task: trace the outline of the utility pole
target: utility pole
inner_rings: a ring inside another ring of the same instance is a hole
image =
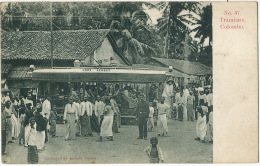
[[[52,2],[50,2],[50,11],[51,9],[50,14],[50,22],[51,36],[51,68],[53,68],[53,27],[52,12]]]
[[[169,34],[171,21],[170,20],[170,9],[171,5],[170,7],[170,1],[168,5],[169,5],[169,11],[167,23],[167,32],[165,40],[165,50],[164,50],[167,60],[169,58],[168,51],[169,53],[168,49],[169,51]]]

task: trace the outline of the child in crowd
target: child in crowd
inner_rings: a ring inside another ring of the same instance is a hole
[[[20,109],[20,114],[21,114],[19,119],[20,127],[19,141],[19,145],[22,145],[22,140],[24,145],[25,143],[25,125],[24,127],[25,119],[25,109]]]
[[[163,154],[160,147],[157,146],[158,142],[158,138],[156,137],[152,137],[150,140],[151,145],[145,148],[145,150],[144,150],[147,155],[150,159],[150,163],[164,163]]]
[[[152,131],[152,130],[154,127],[154,121],[153,117],[154,111],[154,107],[152,106],[152,102],[149,102],[149,111],[148,126],[148,131]]]
[[[36,139],[37,135],[36,126],[35,118],[33,117],[34,118],[30,118],[30,130],[28,136],[28,156],[27,160],[28,164],[37,164],[39,159],[38,154],[36,143],[37,140]]]

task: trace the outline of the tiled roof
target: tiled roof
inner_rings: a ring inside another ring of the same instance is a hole
[[[12,67],[12,66],[13,65],[9,64],[2,63],[1,66],[1,73],[4,74],[8,74],[10,71]]]
[[[25,65],[23,66],[14,66],[10,72],[9,78],[12,79],[31,79],[32,76],[31,75],[29,72],[29,66],[25,66]],[[37,69],[46,69],[51,68],[50,66],[46,66],[42,65],[42,66],[37,65],[36,68]]]
[[[177,70],[186,74],[193,75],[203,75],[212,74],[212,68],[204,65],[203,64],[198,62],[194,62],[182,60],[171,59],[161,58],[152,58],[145,63],[148,63],[153,60],[157,61],[158,62],[164,66],[166,67],[171,66],[173,67],[173,69]]]
[[[24,31],[10,32],[2,31],[2,45],[1,49],[2,59],[29,59],[38,60],[51,59],[51,31]],[[53,31],[53,58],[56,59],[73,60],[77,59],[82,60],[88,56],[92,55],[95,50],[100,46],[103,41],[107,36],[110,30],[106,29],[101,30],[73,30]]]

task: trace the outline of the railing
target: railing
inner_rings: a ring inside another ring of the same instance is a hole
[[[86,67],[52,67],[52,69],[121,69],[136,70],[149,70],[149,68],[140,68],[136,69],[129,67],[99,67],[95,66],[91,67],[93,66],[90,66]]]

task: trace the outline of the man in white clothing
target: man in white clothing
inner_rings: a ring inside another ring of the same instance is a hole
[[[80,104],[80,100],[78,96],[73,103],[77,106],[78,112],[78,118],[80,115],[80,109],[81,111]],[[80,121],[78,121],[76,125],[76,136],[81,136],[81,128]]]
[[[97,96],[97,100],[95,102],[95,106],[94,111],[95,109],[95,114],[98,118],[98,122],[100,125],[100,121],[102,119],[100,118],[102,114],[103,116],[104,110],[105,105],[103,101],[100,100],[100,96]]]
[[[46,96],[46,97],[42,104],[42,111],[43,115],[47,120],[49,123],[49,118],[51,110],[51,107],[50,96]],[[50,126],[48,122],[47,124],[45,134],[45,142],[48,142],[48,131],[50,130]]]
[[[158,105],[158,119],[157,123],[158,131],[158,136],[164,136],[168,134],[168,129],[167,120],[166,116],[168,107],[164,102],[164,98],[162,98],[160,103]]]
[[[76,128],[76,124],[78,120],[78,109],[77,105],[73,103],[73,99],[71,97],[68,104],[66,104],[63,118],[65,122],[66,124],[67,122],[67,129],[65,139],[66,140],[77,139],[75,138]]]
[[[173,80],[171,77],[170,79],[168,79],[167,83],[164,88],[162,95],[162,98],[163,96],[165,100],[164,102],[165,104],[168,108],[167,117],[170,118],[172,109],[172,98],[174,97],[174,93]]]
[[[50,96],[47,96],[42,105],[42,112],[45,116],[48,120],[49,118],[51,109]]]

